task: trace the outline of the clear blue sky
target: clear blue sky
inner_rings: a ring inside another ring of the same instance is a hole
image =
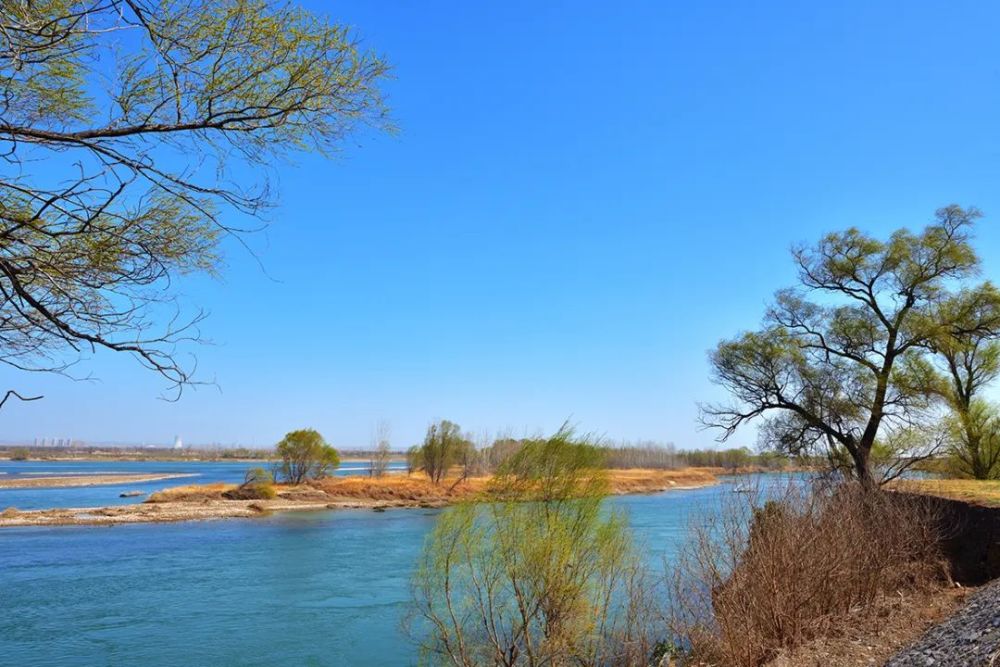
[[[793,281],[788,246],[852,224],[882,235],[899,226],[921,226],[943,204],[979,205],[987,214],[978,234],[987,275],[1000,281],[1000,4],[981,2],[818,3],[512,2],[315,1],[312,6],[352,25],[396,66],[388,95],[402,133],[395,137],[361,135],[333,162],[310,156],[280,170],[280,204],[267,231],[250,239],[269,275],[244,251],[231,245],[223,281],[193,280],[181,285],[188,301],[212,311],[203,331],[215,345],[196,348],[201,376],[220,385],[188,392],[174,405],[156,399],[163,384],[128,360],[103,353],[86,365],[99,382],[10,375],[4,383],[47,395],[44,401],[4,408],[0,438],[67,437],[95,440],[166,442],[178,433],[188,442],[271,444],[290,428],[313,426],[339,447],[364,446],[377,419],[390,420],[396,448],[415,443],[431,419],[450,418],[470,431],[549,432],[569,417],[583,429],[618,438],[672,441],[683,447],[711,445],[714,435],[697,430],[696,401],[720,398],[707,379],[706,351],[719,339],[756,325],[772,292]],[[735,444],[753,444],[750,432]]]

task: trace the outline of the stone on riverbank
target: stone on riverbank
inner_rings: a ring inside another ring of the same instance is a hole
[[[1000,579],[988,585],[968,598],[964,606],[954,615],[929,630],[914,644],[900,652],[886,663],[886,667],[981,667],[1000,665]]]

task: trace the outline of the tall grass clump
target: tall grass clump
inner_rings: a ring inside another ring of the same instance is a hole
[[[716,515],[693,526],[691,537],[678,562],[672,594],[672,628],[698,662],[746,667],[763,665],[783,649],[789,649],[819,637],[839,636],[852,628],[874,626],[891,598],[933,588],[947,575],[939,549],[943,527],[933,504],[924,499],[862,488],[860,484],[791,484],[776,493],[733,494]]]

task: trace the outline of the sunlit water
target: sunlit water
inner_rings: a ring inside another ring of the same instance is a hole
[[[279,514],[259,519],[95,527],[19,528],[0,531],[0,663],[15,665],[141,665],[148,667],[183,665],[405,665],[415,663],[415,646],[399,628],[409,600],[409,577],[417,555],[438,513],[432,510],[394,510],[383,512],[349,510]],[[730,482],[715,487],[615,498],[609,502],[626,511],[654,566],[670,561],[681,543],[692,512],[710,508],[733,489]]]

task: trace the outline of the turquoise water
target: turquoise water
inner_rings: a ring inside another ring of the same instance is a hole
[[[17,528],[0,531],[0,663],[24,666],[61,665],[143,666],[330,665],[406,665],[415,663],[415,648],[399,627],[409,599],[408,579],[417,554],[438,512],[431,510],[394,510],[383,512],[343,511],[288,513],[259,519],[98,527]],[[681,543],[692,512],[710,507],[732,489],[729,483],[717,487],[611,499],[613,505],[626,511],[653,564],[669,561]]]
[[[249,468],[270,466],[267,462],[239,462],[227,461],[215,462],[193,461],[168,462],[130,461],[121,462],[85,461],[0,461],[0,479],[82,475],[158,473],[185,474],[193,476],[140,483],[85,487],[0,489],[0,510],[11,507],[23,510],[62,507],[90,507],[137,503],[144,500],[145,496],[121,498],[120,494],[127,491],[138,491],[148,494],[164,488],[187,484],[201,484],[217,482],[238,483],[243,481],[245,473]],[[365,462],[345,462],[336,471],[336,475],[350,475],[367,474],[369,467]],[[393,461],[389,469],[405,470],[405,464]]]

